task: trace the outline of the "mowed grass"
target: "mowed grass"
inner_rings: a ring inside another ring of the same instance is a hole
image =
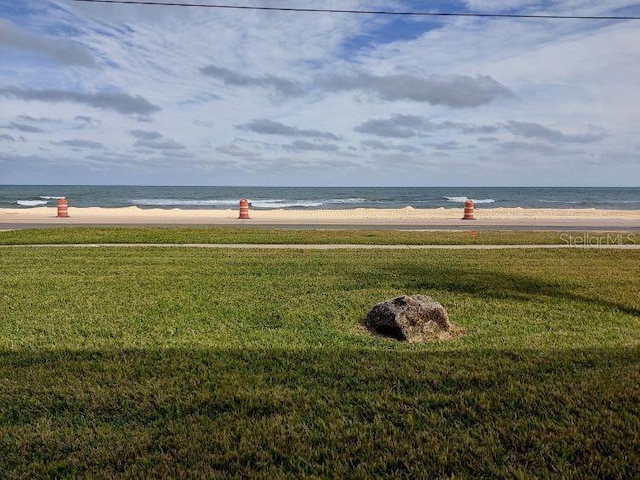
[[[123,226],[89,227],[78,226],[54,228],[39,228],[0,232],[0,245],[41,244],[91,244],[102,243],[111,244],[134,243],[186,244],[191,243],[220,244],[354,244],[377,245],[469,245],[497,244],[502,245],[531,244],[562,245],[637,244],[640,240],[640,234],[635,232],[553,231],[509,231],[479,230],[433,231],[335,229],[271,229],[247,225],[243,227],[220,226],[214,227],[127,227]],[[473,228],[473,222],[468,222],[468,228]]]
[[[353,478],[516,477],[633,478],[640,469],[640,291],[640,251],[575,249],[475,251],[337,250],[328,251],[171,248],[19,248],[0,249],[0,478],[75,477],[148,477]],[[412,346],[369,335],[357,326],[372,305],[398,294],[427,293],[445,305],[453,323],[467,333],[451,341]]]

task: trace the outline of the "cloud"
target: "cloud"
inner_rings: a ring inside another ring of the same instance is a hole
[[[376,94],[383,100],[394,101],[405,100],[428,103],[432,105],[443,105],[455,108],[477,107],[491,102],[499,98],[513,96],[512,92],[506,87],[487,75],[478,75],[474,77],[463,75],[431,75],[421,77],[407,74],[379,76],[361,72],[349,75],[331,75],[322,82],[325,89],[332,92],[359,90]]]
[[[318,84],[324,91],[333,92],[356,90],[366,91],[377,95],[384,100],[392,101],[405,100],[428,103],[434,105],[444,105],[457,108],[481,106],[501,97],[508,97],[513,95],[510,90],[488,75],[478,75],[474,77],[465,75],[432,75],[419,77],[414,75],[396,75],[378,76],[361,71],[350,75],[333,74],[319,80]],[[306,92],[298,82],[270,75],[253,76],[212,65],[200,69],[202,74],[222,80],[225,85],[245,87],[254,87],[271,88],[285,96],[300,96]]]
[[[317,157],[309,158],[302,156],[293,155],[289,157],[263,158],[251,164],[251,170],[262,175],[270,175],[282,171],[286,171],[295,175],[300,174],[307,174],[314,171],[314,176],[321,175],[331,172],[331,177],[341,176],[345,170],[351,170],[361,168],[361,163],[356,161],[344,158],[342,155],[338,158]]]
[[[173,140],[165,139],[139,139],[135,144],[136,147],[144,147],[156,150],[182,150],[188,148],[183,144],[179,143]]]
[[[455,122],[442,122],[439,126],[439,128],[456,130],[464,134],[494,134],[499,132],[503,129],[499,124],[489,125],[477,125],[465,123]]]
[[[58,102],[70,102],[84,104],[96,108],[106,110],[112,110],[122,114],[134,114],[145,115],[157,112],[160,108],[139,95],[133,96],[127,94],[114,92],[85,93],[62,90],[48,89],[42,90],[28,89],[24,89],[17,87],[0,87],[0,97],[15,98],[27,101]]]
[[[35,123],[44,123],[48,124],[53,123],[60,123],[60,121],[61,120],[44,117],[33,117],[29,115],[21,115],[17,117],[18,120]]]
[[[319,80],[318,84],[324,91],[333,92],[356,90],[366,91],[377,95],[384,100],[392,101],[405,100],[428,103],[434,105],[444,105],[457,108],[476,107],[489,103],[501,97],[509,97],[513,95],[509,89],[488,75],[478,75],[474,77],[466,75],[431,75],[425,76],[405,75],[395,75],[379,76],[360,71],[350,75],[333,74]],[[226,85],[245,87],[254,87],[271,88],[285,96],[299,96],[305,93],[300,83],[285,78],[270,75],[256,76],[249,75],[213,65],[199,69],[203,74],[220,80]]]
[[[26,52],[33,53],[41,57],[47,58],[61,65],[71,65],[94,68],[98,66],[94,55],[85,47],[79,43],[65,38],[60,38],[36,35],[29,32],[10,22],[0,19],[0,47],[7,47],[21,50]]]
[[[511,121],[506,124],[506,129],[515,135],[526,138],[542,139],[554,143],[592,143],[601,140],[607,136],[605,129],[594,127],[590,127],[590,132],[585,134],[569,135],[558,130],[554,130],[537,123],[532,123]]]
[[[35,127],[31,125],[24,124],[20,123],[12,122],[3,128],[8,129],[29,133],[43,133],[46,131],[38,127]]]
[[[100,120],[90,117],[81,115],[75,116],[70,122],[60,118],[40,117],[35,117],[28,115],[20,115],[15,118],[20,121],[20,124],[16,123],[11,125],[18,125],[24,129],[22,131],[38,133],[44,132],[44,130],[33,126],[33,124],[51,126],[57,126],[66,124],[75,130],[98,126],[102,123]]]
[[[512,120],[504,123],[498,123],[491,125],[482,125],[452,121],[434,122],[424,117],[415,115],[395,115],[385,119],[371,119],[355,127],[355,131],[380,137],[395,138],[404,138],[427,137],[433,132],[442,130],[465,134],[496,134],[502,132],[507,132],[517,137],[543,140],[553,143],[592,143],[601,140],[607,136],[606,131],[600,127],[589,126],[589,133],[572,135],[566,134],[559,130],[555,130],[538,123],[517,122]],[[494,137],[485,137],[478,140],[482,143],[490,143],[498,140]]]
[[[399,144],[392,144],[383,142],[376,140],[369,140],[361,142],[361,145],[366,148],[375,150],[384,151],[398,151],[404,153],[420,153],[424,150],[413,145]]]
[[[85,124],[88,126],[97,126],[102,124],[102,123],[99,119],[95,119],[91,117],[83,115],[79,115],[74,118],[74,121]]]
[[[375,119],[369,120],[355,127],[355,131],[381,137],[398,138],[409,138],[426,136],[425,130],[430,126],[430,122],[423,117],[414,115],[395,115],[388,119]]]
[[[464,147],[460,142],[454,141],[448,141],[448,142],[430,144],[428,145],[437,150],[441,151],[458,150]]]
[[[496,133],[504,129],[499,125],[479,125],[462,122],[448,121],[434,122],[424,117],[415,115],[394,115],[386,119],[372,119],[356,127],[355,130],[361,133],[365,133],[382,137],[401,138],[423,137],[428,136],[432,132],[446,130],[454,131],[465,134],[485,134]]]
[[[105,149],[105,147],[102,143],[94,141],[78,139],[69,139],[71,140],[55,141],[50,142],[55,145],[68,146],[75,148],[87,149]]]
[[[201,73],[207,76],[215,78],[222,81],[225,85],[245,87],[249,87],[254,86],[273,89],[285,96],[298,96],[304,93],[300,85],[296,82],[280,77],[270,75],[256,76],[247,75],[214,65],[210,65],[200,69]]]
[[[195,153],[191,152],[184,149],[166,149],[161,152],[163,156],[173,158],[180,159],[195,158]]]
[[[11,142],[15,142],[15,137],[12,136],[8,134],[0,134],[0,140],[8,141]]]
[[[139,139],[144,140],[153,140],[163,137],[161,136],[163,135],[158,132],[154,131],[149,131],[143,130],[136,129],[132,130],[129,130],[129,133],[133,136]]]
[[[133,129],[128,132],[137,139],[134,145],[139,148],[148,148],[154,150],[176,151],[181,150],[186,150],[187,148],[185,145],[170,139],[164,139],[162,134],[156,131],[150,131],[137,129]],[[172,155],[176,155],[174,152]]]
[[[482,143],[486,144],[499,142],[499,139],[495,137],[481,137],[476,140],[480,143]]]
[[[286,150],[295,151],[312,151],[333,152],[338,151],[339,147],[336,145],[328,143],[314,143],[303,140],[297,140],[286,146],[285,147]]]
[[[268,135],[278,135],[296,137],[304,137],[318,139],[338,140],[341,138],[333,133],[311,129],[308,130],[300,129],[296,127],[288,126],[282,123],[265,119],[257,119],[250,122],[236,127],[243,130],[247,130],[256,133]]]
[[[226,144],[228,145],[223,145],[216,147],[216,151],[235,157],[246,158],[254,158],[260,156],[255,152],[251,151],[234,144]]]
[[[377,153],[371,154],[374,162],[371,166],[375,169],[381,169],[386,170],[388,165],[393,165],[394,174],[399,178],[410,175],[413,170],[425,167],[427,167],[433,159],[430,156],[428,160],[422,156],[418,157],[399,152],[392,153]]]
[[[542,143],[537,143],[517,141],[510,141],[500,144],[500,150],[505,153],[514,154],[532,154],[541,155],[545,157],[567,155],[581,153],[574,150],[567,150],[566,148],[555,145],[551,145]]]

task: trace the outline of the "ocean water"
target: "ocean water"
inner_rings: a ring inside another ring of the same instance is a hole
[[[494,208],[501,207],[545,208],[586,208],[631,210],[640,209],[640,187],[624,188],[584,187],[337,187],[255,187],[115,186],[30,186],[0,185],[0,208],[30,208],[42,206],[55,206],[58,198],[66,198],[72,207],[105,207],[114,208],[136,206],[140,208],[187,209],[236,209],[240,199],[247,198],[254,209],[341,209],[364,208],[402,208],[408,206],[418,208],[461,207],[468,198],[474,200],[478,207]]]

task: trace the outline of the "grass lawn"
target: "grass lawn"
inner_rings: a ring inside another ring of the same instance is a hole
[[[563,245],[570,244],[637,244],[640,240],[640,232],[522,231],[494,231],[490,230],[462,231],[428,231],[317,229],[313,230],[271,229],[250,226],[238,227],[113,227],[75,227],[24,229],[14,231],[0,232],[0,245],[35,244],[154,243],[169,244],[202,243],[207,244],[220,243],[225,244],[238,243],[261,244],[358,244],[381,245],[435,245],[498,244],[502,245],[529,244]]]
[[[29,248],[0,249],[0,478],[75,477],[231,477],[276,478],[328,477],[347,478],[516,477],[633,478],[640,469],[640,250],[563,250],[437,251],[377,250],[285,251],[178,248]],[[414,346],[369,335],[357,327],[372,305],[398,294],[427,293],[445,306],[453,323],[467,334],[451,341]]]

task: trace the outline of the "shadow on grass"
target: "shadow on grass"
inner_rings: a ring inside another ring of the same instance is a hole
[[[268,478],[405,476],[414,478],[530,475],[534,476],[631,477],[640,467],[636,444],[640,431],[640,348],[597,349],[564,351],[478,351],[437,353],[416,349],[401,351],[344,349],[318,350],[213,350],[189,349],[74,352],[20,351],[0,353],[0,477],[82,476],[99,477],[128,476],[180,477],[243,476]]]
[[[619,303],[595,296],[588,296],[572,291],[572,286],[564,282],[545,281],[537,277],[505,273],[500,271],[488,271],[469,270],[457,267],[413,268],[402,267],[409,272],[408,278],[413,279],[407,282],[404,288],[422,291],[432,289],[501,300],[508,299],[525,300],[530,301],[537,296],[580,302],[610,309],[614,309],[629,315],[640,317],[640,296],[635,292],[635,298],[631,298],[629,303]]]

